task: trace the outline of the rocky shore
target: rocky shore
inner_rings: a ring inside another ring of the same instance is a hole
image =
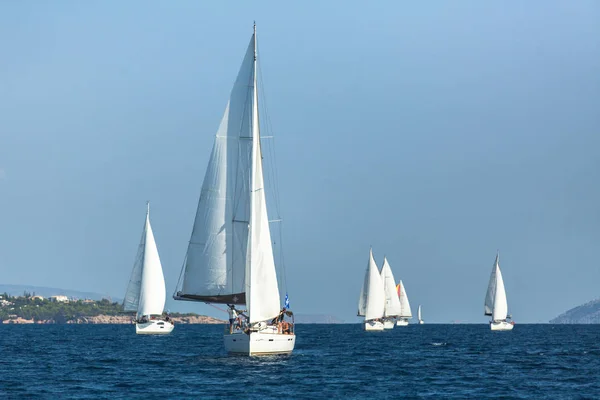
[[[98,315],[100,316],[84,317],[78,318],[74,320],[70,320],[65,323],[69,324],[132,324],[132,316],[120,316]],[[196,316],[188,316],[172,317],[172,320],[177,324],[223,324],[226,322],[212,317],[198,315]],[[9,319],[2,321],[3,324],[55,324],[55,320],[41,320],[35,321],[32,319],[25,319],[18,317],[19,318]]]

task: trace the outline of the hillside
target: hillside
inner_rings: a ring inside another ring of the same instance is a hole
[[[131,324],[133,315],[124,313],[123,306],[116,302],[111,302],[107,299],[98,300],[69,298],[65,295],[55,295],[49,299],[39,295],[26,292],[21,296],[12,296],[5,292],[0,295],[0,324],[23,324],[27,323],[48,324]],[[175,313],[171,317],[176,323],[191,324],[208,324],[223,323],[224,321],[210,317],[189,313],[185,314]]]
[[[558,324],[600,324],[600,299],[596,299],[585,304],[581,305],[569,310],[548,322]]]
[[[68,290],[56,288],[25,285],[0,284],[0,293],[6,293],[12,296],[22,296],[25,292],[45,297],[48,297],[58,295],[64,295],[71,298],[101,300],[105,298],[113,302],[121,303],[124,299],[116,298],[111,298],[111,296],[107,294],[102,294],[91,292]]]

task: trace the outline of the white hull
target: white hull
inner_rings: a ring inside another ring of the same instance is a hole
[[[162,320],[152,320],[145,323],[136,323],[136,334],[168,334],[174,329],[174,325],[170,322]]]
[[[232,334],[225,334],[224,339],[224,345],[227,352],[230,353],[244,355],[268,355],[291,354],[295,345],[295,334],[285,334],[277,333],[276,330],[265,329],[265,330],[248,334],[241,332],[236,332]]]
[[[384,329],[393,329],[396,321],[395,318],[387,318],[383,320]]]
[[[490,327],[492,331],[508,331],[513,329],[514,325],[514,323],[505,321],[491,321],[490,323]]]
[[[419,320],[419,324],[424,324],[424,321],[423,320]]]
[[[364,326],[365,331],[383,331],[384,329],[384,324],[380,321],[376,321],[370,320],[372,321],[365,321]]]
[[[408,326],[409,324],[408,320],[406,319],[398,319],[396,323],[396,326]]]

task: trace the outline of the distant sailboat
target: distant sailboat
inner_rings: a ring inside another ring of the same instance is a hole
[[[489,324],[492,331],[499,331],[512,330],[514,326],[514,321],[509,321],[507,300],[505,288],[499,265],[499,253],[497,253],[496,259],[492,271],[489,282],[485,300],[484,315],[493,317]]]
[[[424,324],[424,320],[422,319],[421,306],[420,304],[418,307],[418,318],[419,324]]]
[[[393,329],[397,319],[401,314],[401,305],[399,297],[396,290],[395,281],[391,268],[385,256],[381,272],[381,276],[384,285],[385,301],[384,317],[383,319],[384,329]]]
[[[401,279],[396,287],[398,296],[400,301],[401,309],[401,314],[398,316],[400,317],[397,321],[396,326],[408,326],[408,319],[412,319],[412,313],[409,302],[407,294],[404,285]]]
[[[166,296],[166,288],[161,264],[156,244],[149,219],[149,202],[148,204],[143,233],[123,304],[125,311],[136,311],[136,334],[166,334],[171,332],[174,326],[168,317],[162,318]]]
[[[358,311],[358,316],[365,316],[364,329],[367,331],[380,331],[384,329],[384,325],[382,321],[385,309],[385,295],[383,281],[373,257],[372,250],[370,250],[369,259],[359,300]]]
[[[248,355],[277,354],[287,354],[293,351],[296,339],[293,320],[285,321],[285,317],[293,317],[291,311],[281,308],[280,297],[270,231],[265,191],[258,106],[256,25],[247,49],[214,141],[212,152],[205,174],[192,233],[183,268],[181,286],[174,296],[175,300],[196,301],[205,303],[228,304],[230,308],[230,326],[224,336],[224,345],[227,352]],[[235,305],[246,305],[246,311],[235,310]]]

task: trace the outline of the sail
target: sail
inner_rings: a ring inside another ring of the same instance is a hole
[[[397,286],[397,291],[399,298],[401,306],[401,314],[398,316],[405,318],[412,318],[412,313],[409,302],[407,294],[404,286],[402,281],[401,279],[399,283]]]
[[[421,305],[419,305],[418,308],[418,320],[420,321],[422,320],[421,309]]]
[[[372,257],[372,250],[370,250],[370,258],[365,271],[365,274],[359,298],[358,309],[357,316],[365,316],[367,303],[367,298],[369,285],[370,275],[370,261]]]
[[[493,311],[494,306],[494,302],[496,291],[496,272],[499,268],[499,253],[497,253],[496,259],[491,273],[486,294],[484,308],[484,315],[491,316]]]
[[[149,208],[148,208],[141,240],[136,258],[123,303],[125,311],[136,311],[138,319],[144,315],[161,315],[163,311],[166,298],[166,292],[165,283],[160,260],[156,244],[150,223],[149,216]]]
[[[253,323],[270,319],[278,315],[279,311],[280,300],[268,218],[264,182],[260,141],[260,131],[258,111],[258,92],[253,90],[252,115],[252,171],[250,203],[250,227],[248,243],[248,251],[246,273],[250,278],[250,284],[246,290],[249,294],[247,298],[247,304],[249,315],[249,322]],[[256,74],[254,74],[253,85],[256,89]],[[256,43],[254,34],[254,45]]]
[[[368,266],[369,282],[367,288],[365,311],[365,320],[371,320],[383,317],[385,308],[385,295],[383,281],[373,257],[372,250],[370,253]]]
[[[272,319],[279,314],[280,300],[268,218],[260,141],[260,128],[258,110],[258,94],[256,89],[256,34],[254,34],[247,49],[216,137],[208,167],[205,175],[191,238],[186,256],[182,288],[176,295],[177,299],[202,301],[212,303],[246,304],[250,323]]]
[[[142,274],[146,237],[146,222],[144,222],[144,226],[137,253],[123,303],[124,311],[129,312],[133,311],[137,312],[139,303]]]
[[[496,262],[496,285],[494,301],[493,307],[492,318],[495,321],[506,320],[508,312],[508,308],[506,295],[505,288],[501,271],[498,264]]]
[[[401,306],[400,302],[399,297],[396,290],[395,281],[391,268],[386,258],[384,256],[384,261],[381,273],[381,276],[383,280],[385,296],[385,307],[384,316],[388,317],[397,316],[401,315]]]
[[[250,195],[252,144],[252,115],[254,91],[254,37],[252,37],[244,58],[215,138],[209,162],[205,174],[192,233],[187,251],[181,292],[177,296],[186,299],[218,303],[245,304],[246,269],[248,248],[248,232],[250,220]]]

